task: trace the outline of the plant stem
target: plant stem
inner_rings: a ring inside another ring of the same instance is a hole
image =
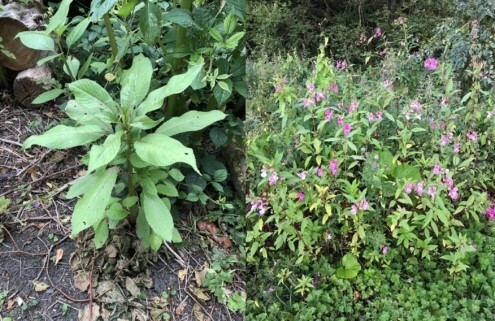
[[[167,107],[165,111],[165,116],[171,117],[179,115],[185,111],[180,109],[178,102],[179,102],[178,95],[171,95],[168,99]],[[187,29],[181,26],[177,26],[177,38],[174,52],[176,53],[179,52],[185,48],[187,37]],[[174,58],[172,62],[172,71],[173,75],[179,74],[181,72],[184,61],[184,58]],[[191,11],[192,7],[193,0],[181,0],[180,4],[180,8],[187,11]]]
[[[130,160],[132,153],[132,149],[133,143],[131,134],[131,130],[127,125],[126,132],[126,138],[128,147],[126,155],[126,162],[128,181],[127,183],[128,187],[128,197],[137,196],[136,190],[133,181],[133,168]],[[131,225],[135,225],[138,211],[137,203],[130,208],[129,221]]]
[[[104,21],[106,29],[108,34],[109,40],[110,45],[112,49],[112,56],[111,56],[109,64],[111,64],[114,62],[118,52],[118,48],[113,29],[108,13],[104,15]]]

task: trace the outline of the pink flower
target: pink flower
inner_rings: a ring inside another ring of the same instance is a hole
[[[453,187],[449,192],[449,196],[453,199],[451,200],[457,200],[459,196],[458,193],[458,189],[457,187]]]
[[[474,141],[472,142],[476,141],[478,134],[478,133],[474,131],[471,131],[467,132],[466,136],[472,141]]]
[[[311,105],[315,106],[315,100],[312,98],[308,98],[303,100],[303,107],[306,108]]]
[[[441,166],[436,164],[435,166],[434,164],[433,170],[434,171],[432,171],[434,175],[438,175],[442,173],[442,169]]]
[[[357,110],[358,108],[358,103],[357,101],[353,101],[349,107],[348,109],[348,113],[351,114]]]
[[[425,60],[424,65],[425,69],[432,71],[436,70],[437,66],[438,68],[439,61],[437,59],[433,58],[429,58]]]
[[[347,67],[347,61],[345,60],[340,60],[336,61],[336,68],[339,69],[346,69]]]
[[[489,220],[491,221],[495,220],[495,206],[493,203],[491,207],[487,207],[486,211],[485,209],[485,214],[487,215]]]
[[[326,97],[325,93],[321,92],[317,92],[319,93],[316,93],[316,102],[318,102],[326,98]]]
[[[269,185],[275,185],[277,182],[279,178],[276,172],[272,172],[272,173],[268,180],[269,181]]]
[[[373,113],[368,113],[368,119],[371,123],[372,122],[375,120],[375,117]]]
[[[339,88],[336,83],[332,82],[329,87],[329,89],[335,93],[339,93]]]
[[[460,143],[455,143],[454,146],[454,151],[456,154],[459,153],[460,149]]]
[[[443,147],[447,145],[450,141],[449,137],[444,135],[442,135],[440,139],[440,146]]]
[[[424,184],[422,183],[418,183],[417,185],[416,183],[415,189],[416,193],[420,196],[422,196],[424,187]]]
[[[340,127],[343,123],[343,117],[338,117],[337,119],[337,123]]]
[[[267,170],[264,164],[261,169],[261,177],[264,178],[267,176]]]
[[[362,44],[366,43],[367,40],[365,32],[362,32],[360,35],[359,42]]]
[[[431,185],[428,189],[428,190],[427,194],[433,199],[435,198],[436,192],[436,187],[432,186]]]
[[[348,136],[350,134],[351,130],[351,125],[349,123],[345,123],[343,127],[344,133],[344,135]]]
[[[407,193],[405,194],[410,194],[415,187],[415,184],[410,183],[406,183],[404,190]]]
[[[307,86],[308,89],[310,93],[313,93],[315,91],[315,87],[314,83],[309,83]]]
[[[381,120],[382,118],[382,113],[383,112],[379,111],[375,113],[377,120]]]
[[[420,113],[422,109],[422,105],[417,101],[412,101],[410,105],[411,108],[414,112],[419,113]]]
[[[326,237],[327,241],[331,241],[332,239],[332,233],[329,231],[326,232]]]
[[[335,176],[338,174],[338,160],[336,159],[332,159],[329,164],[329,169],[330,167],[331,173],[334,177]]]
[[[319,177],[323,176],[324,172],[324,170],[320,167],[318,167],[317,170],[317,176]]]
[[[282,85],[286,85],[288,83],[287,78],[286,80],[285,78],[281,80]]]
[[[279,85],[274,85],[275,89],[275,93],[279,93],[282,89],[283,88]]]
[[[374,37],[377,38],[381,37],[382,33],[382,32],[381,28],[377,27],[379,28],[376,28],[374,33]]]
[[[389,80],[384,80],[383,83],[384,87],[389,90],[392,90],[393,88],[393,83]]]
[[[358,211],[358,209],[356,205],[352,205],[351,208],[350,212],[352,213],[350,214],[356,215]]]
[[[382,254],[385,255],[388,253],[388,247],[387,246],[383,246],[381,250]]]
[[[307,171],[304,171],[296,174],[300,179],[305,180],[307,173]]]
[[[368,210],[369,208],[369,204],[367,200],[365,199],[364,199],[358,202],[358,208],[362,210]]]
[[[298,195],[298,200],[302,202],[304,199],[305,195],[301,190],[299,193],[298,191],[297,197]]]
[[[448,188],[452,188],[454,185],[454,180],[450,177],[445,176],[443,179],[443,181],[447,186]]]
[[[330,121],[332,117],[333,113],[333,110],[329,109],[328,108],[325,112],[325,121]]]
[[[443,105],[447,105],[449,103],[449,99],[446,97],[442,97],[441,100],[441,104]]]

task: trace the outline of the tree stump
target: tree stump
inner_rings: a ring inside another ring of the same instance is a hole
[[[0,12],[0,35],[4,49],[8,51],[14,55],[17,59],[13,59],[0,52],[0,65],[15,71],[20,71],[25,70],[34,66],[39,58],[40,52],[26,47],[21,43],[20,39],[15,38],[18,33],[24,31],[39,30],[43,23],[43,17],[36,8],[30,8],[20,3],[11,3],[4,6],[4,11]]]
[[[37,66],[23,71],[19,73],[14,81],[13,88],[15,97],[18,102],[27,107],[31,107],[34,99],[42,93],[46,91],[44,87],[50,81],[51,77],[51,69],[45,65]]]

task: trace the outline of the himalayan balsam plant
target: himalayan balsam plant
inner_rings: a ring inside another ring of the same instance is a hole
[[[30,137],[25,141],[23,147],[28,148],[35,144],[49,148],[64,149],[93,143],[88,153],[83,159],[88,165],[86,175],[76,180],[67,193],[67,199],[83,196],[77,201],[72,217],[72,236],[92,227],[95,233],[94,242],[97,248],[103,246],[109,236],[109,229],[115,228],[119,222],[126,218],[132,223],[136,223],[137,234],[146,249],[150,247],[156,251],[163,242],[180,241],[180,236],[174,225],[170,211],[171,203],[169,198],[179,196],[175,185],[184,178],[181,172],[171,166],[178,163],[187,164],[199,173],[193,151],[172,137],[182,133],[198,131],[215,122],[224,119],[225,114],[219,111],[200,112],[191,110],[180,116],[165,120],[161,118],[156,120],[146,115],[161,108],[165,99],[171,95],[182,93],[191,85],[195,84],[199,86],[203,83],[200,75],[203,69],[202,63],[190,66],[186,73],[173,76],[166,85],[148,93],[153,71],[152,65],[149,59],[140,54],[134,58],[131,68],[124,71],[120,79],[120,100],[116,101],[105,89],[92,80],[83,79],[72,82],[68,86],[75,98],[69,101],[66,110],[67,115],[76,122],[77,126],[57,125],[43,134]]]

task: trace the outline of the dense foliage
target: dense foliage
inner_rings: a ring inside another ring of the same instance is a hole
[[[249,217],[252,227],[247,236],[249,263],[259,267],[250,292],[249,317],[253,320],[278,320],[283,312],[286,320],[353,319],[366,316],[371,319],[390,320],[412,315],[438,320],[455,317],[491,319],[491,282],[483,278],[494,250],[491,245],[495,213],[493,199],[494,153],[491,146],[495,138],[493,90],[479,74],[479,65],[472,61],[461,69],[435,50],[413,51],[416,44],[405,19],[395,22],[403,34],[396,46],[384,44],[384,54],[374,53],[365,62],[377,55],[374,66],[362,72],[347,59],[329,58],[323,45],[314,61],[289,55],[287,59],[271,58],[271,62],[261,59],[251,66],[252,111],[248,143],[253,184]],[[473,295],[461,301],[459,291],[476,292],[482,285],[484,297]],[[434,307],[421,301],[425,295],[432,295]],[[374,41],[384,36],[375,32]],[[470,75],[467,82],[462,74]]]

